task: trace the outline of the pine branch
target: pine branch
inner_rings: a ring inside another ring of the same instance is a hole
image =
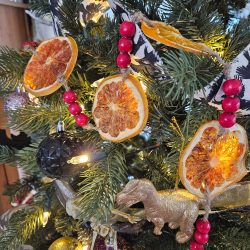
[[[123,153],[122,146],[111,146],[107,154],[107,158],[98,162],[93,166],[88,169],[80,174],[83,179],[79,184],[80,188],[78,194],[79,197],[77,203],[79,206],[81,213],[78,219],[82,222],[85,222],[89,220],[94,218],[98,221],[107,221],[109,217],[115,202],[115,196],[117,192],[121,190],[121,184],[125,183],[126,177],[126,173],[127,169],[125,163],[125,157]]]
[[[183,105],[188,99],[192,102],[195,91],[199,90],[208,84],[214,77],[219,72],[218,68],[213,61],[209,58],[203,58],[193,54],[189,53],[185,53],[182,51],[171,52],[165,53],[163,58],[164,64],[163,69],[165,73],[159,77],[164,77],[164,75],[170,75],[171,79],[162,80],[158,80],[158,85],[154,86],[158,96],[160,96],[162,100],[167,100],[171,101],[178,100],[182,100]]]
[[[79,18],[79,7],[82,1],[80,0],[64,0],[62,6],[60,6],[59,11],[59,19],[61,23],[62,27],[61,28],[67,31],[69,35],[73,36],[74,37],[83,32],[83,28],[80,23]]]
[[[180,30],[183,35],[188,38],[192,38],[194,40],[200,41],[208,34],[214,34],[214,31],[218,30],[223,29],[223,23],[221,17],[218,13],[208,1],[198,0],[164,0],[161,6],[160,6],[162,14],[164,18],[169,23]]]
[[[230,31],[228,35],[229,39],[228,40],[227,46],[226,44],[225,49],[224,55],[225,53],[225,57],[228,61],[232,61],[249,43],[250,37],[250,19],[243,19],[238,23],[236,23]]]
[[[36,160],[36,153],[39,145],[42,140],[43,139],[40,139],[35,142],[29,145],[29,147],[26,147],[21,150],[18,150],[16,154],[15,153],[16,161],[21,167],[25,172],[30,174],[33,173],[40,173]]]
[[[76,221],[74,221],[72,217],[68,216],[64,208],[60,208],[55,215],[54,219],[53,217],[54,223],[54,225],[57,232],[64,236],[72,236],[75,232],[77,228],[76,227],[77,224]]]
[[[24,107],[21,108],[14,111],[9,114],[9,126],[15,130],[20,130],[30,134],[34,132],[37,132],[41,134],[47,133],[51,128],[55,128],[61,116],[63,117],[67,127],[69,128],[73,126],[74,123],[73,118],[68,111],[66,105],[62,103],[61,99],[58,94],[55,94],[57,98],[57,101],[52,100],[51,102],[47,100],[40,98],[40,105],[34,105],[34,103],[30,103]]]
[[[88,75],[94,75],[98,72],[98,76],[94,79],[96,80],[100,79],[104,73],[106,75],[114,74],[118,72],[117,66],[115,65],[115,61],[117,54],[117,44],[119,36],[118,33],[118,29],[113,28],[119,26],[118,22],[114,19],[113,21],[108,18],[101,18],[97,24],[89,24],[84,31],[84,33],[78,36],[77,39],[79,46],[79,63],[82,65],[86,65],[83,70],[87,71]]]
[[[29,53],[23,51],[19,51],[5,47],[0,47],[0,89],[1,91],[10,90],[14,90],[19,83],[22,82],[22,79],[25,68],[30,57]]]
[[[20,150],[12,149],[9,148],[5,146],[0,146],[0,163],[7,163],[13,166],[19,165],[25,172],[30,174],[40,172],[36,162],[36,152],[39,145],[42,140],[40,137],[36,142],[34,142],[27,147],[24,148]]]
[[[42,226],[43,218],[44,206],[45,196],[45,192],[41,192],[34,202],[30,205],[25,207],[13,215],[10,220],[8,224],[7,228],[0,236],[0,248],[10,250],[19,249],[20,245],[25,243],[38,228]]]
[[[33,12],[39,16],[44,16],[50,13],[50,9],[49,2],[48,0],[30,0],[29,3],[29,7]]]

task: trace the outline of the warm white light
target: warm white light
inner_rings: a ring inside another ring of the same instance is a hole
[[[145,93],[147,90],[147,86],[143,83],[145,82],[141,81],[140,82]]]
[[[83,246],[82,250],[89,250],[89,246],[87,245],[85,246]]]
[[[42,224],[44,228],[47,224],[50,216],[50,212],[46,211],[45,212],[44,210]]]
[[[74,157],[67,161],[67,163],[73,164],[75,165],[89,162],[90,160],[89,156],[88,154],[84,154],[79,156]]]

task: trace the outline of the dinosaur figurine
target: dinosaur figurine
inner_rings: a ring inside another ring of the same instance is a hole
[[[185,243],[192,237],[194,229],[193,225],[198,217],[199,211],[199,207],[202,201],[198,198],[185,190],[165,191],[157,191],[154,186],[149,180],[143,179],[137,179],[129,181],[121,192],[117,194],[117,203],[120,207],[121,205],[129,207],[136,203],[141,202],[144,204],[145,215],[147,220],[155,225],[154,234],[161,235],[161,231],[165,223],[168,223],[169,227],[172,229],[180,228],[176,235],[176,240],[180,243]]]

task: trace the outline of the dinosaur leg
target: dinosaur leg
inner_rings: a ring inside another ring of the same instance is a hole
[[[153,218],[152,221],[155,226],[154,230],[154,234],[159,235],[161,235],[162,234],[161,229],[163,228],[164,224],[165,224],[163,219],[161,218]]]
[[[177,232],[176,237],[177,242],[181,243],[185,243],[186,242],[191,238],[193,234],[194,228],[193,224],[195,220],[193,215],[189,215],[191,214],[185,212],[180,224],[180,230],[181,231]]]
[[[177,229],[180,225],[178,223],[174,222],[169,222],[168,225],[171,229]]]

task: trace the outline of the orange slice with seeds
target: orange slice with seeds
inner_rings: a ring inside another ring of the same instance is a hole
[[[211,49],[207,46],[205,44],[201,43],[194,42],[182,36],[178,29],[177,29],[172,26],[168,25],[165,23],[157,21],[150,21],[150,26],[142,20],[141,24],[141,28],[144,34],[150,38],[161,43],[174,48],[181,49],[194,53],[198,53],[207,54]]]
[[[29,61],[26,67],[24,75],[24,86],[26,90],[35,96],[45,96],[50,94],[54,92],[62,86],[60,81],[68,79],[73,70],[76,63],[78,52],[78,48],[76,43],[74,39],[70,37],[55,37],[57,38],[50,39],[43,42],[37,47],[36,51]]]
[[[228,187],[242,179],[247,173],[245,165],[245,155],[248,145],[247,136],[244,128],[237,124],[230,128],[222,131],[218,121],[213,121],[205,124],[200,128],[181,155],[179,165],[179,172],[182,183],[190,192],[200,197],[204,197],[205,190],[207,190],[211,198],[215,197]]]
[[[116,75],[104,79],[98,86],[92,110],[94,120],[100,134],[103,139],[115,142],[120,142],[138,135],[146,125],[148,117],[148,104],[146,95],[138,79],[131,75],[129,75],[124,81],[122,75]]]

